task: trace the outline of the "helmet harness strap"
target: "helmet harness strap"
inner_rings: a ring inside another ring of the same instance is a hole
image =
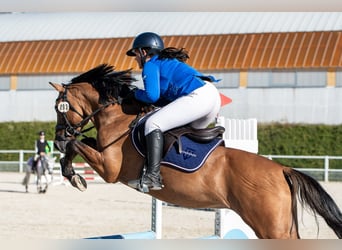
[[[142,48],[138,48],[138,49],[140,56],[141,64],[143,67],[146,62],[147,55],[144,55],[143,50],[142,52]]]

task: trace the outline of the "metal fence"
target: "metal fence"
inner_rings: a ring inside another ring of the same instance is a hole
[[[307,159],[312,160],[323,161],[323,165],[321,164],[317,164],[322,166],[315,168],[304,168],[306,167],[299,168],[295,168],[301,171],[309,174],[316,179],[327,182],[330,181],[342,181],[342,169],[334,169],[330,167],[330,162],[333,160],[342,160],[342,156],[316,156],[296,155],[266,155],[264,156],[271,160],[280,159]]]
[[[333,160],[342,160],[342,156],[314,156],[292,155],[263,155],[271,160],[284,159],[307,159],[316,160],[324,163],[323,164],[319,163],[317,168],[295,168],[301,171],[309,174],[319,181],[326,181],[324,182],[333,181],[342,181],[342,169],[334,169],[330,167],[330,162]],[[32,150],[0,150],[0,154],[12,154],[17,155],[18,160],[14,161],[0,161],[0,171],[17,172],[23,172],[25,169],[26,163],[29,157],[36,153]],[[61,157],[61,153],[57,151],[52,153],[55,156]],[[57,160],[56,164],[59,164]],[[5,157],[0,157],[1,159]]]
[[[0,150],[0,155],[9,154],[16,156],[17,160],[13,161],[7,161],[1,160],[0,162],[0,171],[15,172],[24,172],[27,160],[37,152],[33,150]],[[61,156],[61,153],[57,151],[58,152],[52,152],[53,157],[54,156]],[[0,157],[0,159],[3,159],[5,157]]]

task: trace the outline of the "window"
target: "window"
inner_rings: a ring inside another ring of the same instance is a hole
[[[20,75],[22,76],[18,76],[17,85],[17,90],[51,90],[52,88],[49,84],[49,82],[58,83],[67,83],[76,75]]]
[[[323,71],[303,71],[301,72],[297,72],[297,81],[296,86],[299,87],[325,87],[327,83],[327,72]]]
[[[248,72],[247,82],[247,86],[250,87],[270,87],[270,82],[271,72],[253,71],[249,71],[251,72]]]
[[[270,87],[291,87],[296,86],[296,73],[294,72],[285,71],[281,71],[279,72],[270,72],[270,77],[271,81],[270,83]]]
[[[240,73],[238,72],[227,72],[221,73],[208,73],[209,75],[213,75],[216,79],[220,80],[219,82],[214,85],[218,87],[216,88],[238,88],[240,85],[239,80],[240,82]],[[203,74],[206,75],[206,73]]]
[[[0,76],[0,91],[6,90],[10,90],[10,77],[8,76]]]
[[[342,87],[342,71],[336,71],[336,87]]]
[[[248,87],[255,87],[262,88],[269,87],[267,88],[278,87],[288,88],[303,87],[325,87],[327,82],[327,73],[324,71],[249,71],[248,74]]]

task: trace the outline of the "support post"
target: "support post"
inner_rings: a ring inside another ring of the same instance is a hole
[[[329,156],[325,156],[324,161],[324,181],[327,182],[329,181]]]
[[[162,201],[159,200],[153,197],[152,198],[152,208],[151,229],[154,233],[155,231],[156,239],[161,239],[162,237]]]

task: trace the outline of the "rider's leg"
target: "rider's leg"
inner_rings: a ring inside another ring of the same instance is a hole
[[[150,189],[155,190],[159,190],[163,187],[160,172],[160,164],[162,156],[163,150],[163,134],[161,130],[158,129],[153,131],[146,136],[146,144],[147,148],[146,163],[146,174],[142,178],[142,184],[147,185]]]
[[[159,129],[164,132],[174,128],[189,124],[198,129],[205,128],[211,123],[213,123],[219,112],[220,106],[220,97],[217,88],[212,83],[208,83],[202,87],[197,89],[188,95],[187,96],[183,96],[163,107],[147,119],[145,127],[145,136],[156,129]]]
[[[163,148],[163,135],[161,130],[157,129],[149,133],[146,137],[146,144],[147,148],[146,161],[145,167],[146,171],[140,179],[132,180],[128,182],[128,185],[139,190],[143,192],[148,192],[150,189],[155,190],[159,190],[163,187],[161,179],[160,170],[160,164],[162,156]]]

